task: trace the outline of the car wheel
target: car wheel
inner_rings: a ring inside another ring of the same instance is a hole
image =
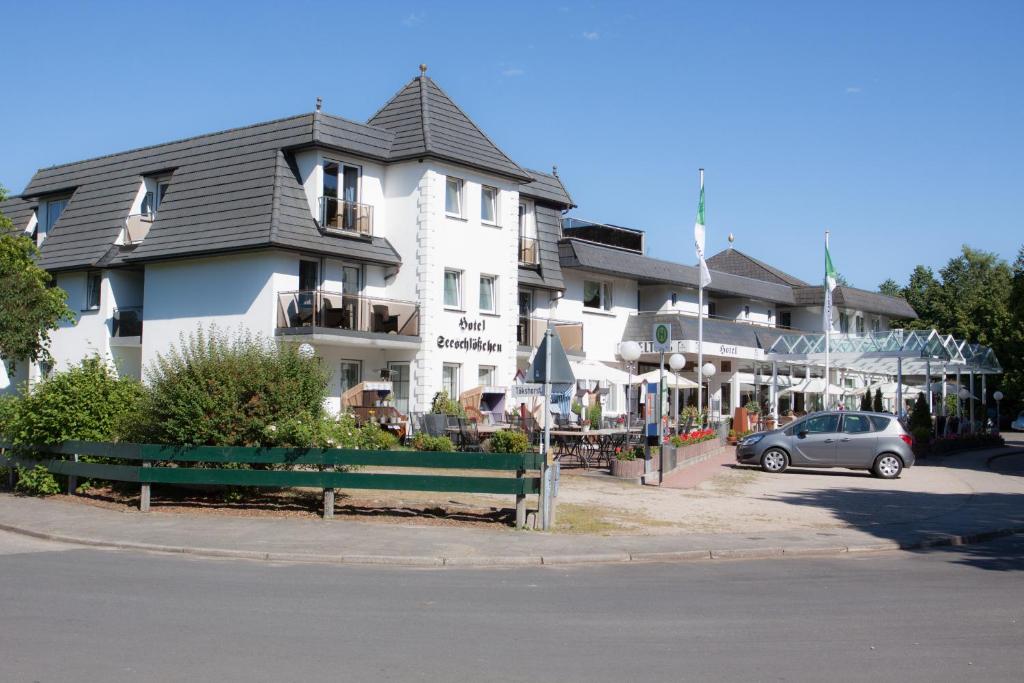
[[[761,458],[760,464],[763,471],[771,473],[780,473],[784,471],[788,464],[788,459],[785,452],[777,448],[773,448],[766,451]]]
[[[899,477],[904,465],[898,456],[891,454],[883,454],[876,459],[873,469],[874,476],[884,479],[894,479]]]

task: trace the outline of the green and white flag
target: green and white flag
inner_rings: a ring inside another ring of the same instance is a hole
[[[830,255],[828,241],[828,236],[826,233],[825,256],[825,278],[824,282],[825,290],[825,297],[823,323],[823,330],[827,332],[832,329],[833,320],[832,313],[832,293],[837,285],[837,272],[834,267]]]
[[[705,201],[704,188],[702,179],[700,191],[700,197],[694,231],[696,254],[699,260],[700,274],[700,287],[707,287],[711,282],[710,272],[705,259]]]

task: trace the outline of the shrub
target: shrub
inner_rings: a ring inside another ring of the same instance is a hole
[[[450,438],[446,436],[430,436],[421,432],[414,436],[412,443],[413,448],[420,451],[429,451],[450,452],[455,450],[454,446]]]
[[[872,411],[872,396],[870,390],[865,390],[861,397],[860,406],[860,410],[865,411]]]
[[[744,407],[747,412],[755,415],[760,413],[760,406],[757,402],[753,401],[749,401]]]
[[[290,418],[283,420],[280,425],[274,424],[268,426],[264,435],[263,446],[357,449],[370,450],[386,450],[396,447],[398,439],[393,434],[381,428],[375,423],[367,423],[361,427],[357,426],[355,418],[350,414],[344,414],[336,418],[331,416],[322,416],[318,419]]]
[[[40,496],[55,495],[60,493],[61,488],[55,477],[48,471],[45,465],[39,464],[31,468],[17,466],[17,473],[18,477],[15,486],[15,490],[30,495]]]
[[[718,438],[717,431],[712,427],[692,432],[686,435],[675,435],[671,437],[670,442],[673,447],[679,448],[679,447],[691,445]],[[735,430],[730,430],[729,435],[734,436]]]
[[[431,414],[440,414],[459,417],[465,417],[465,411],[461,404],[457,401],[449,397],[447,391],[443,390],[436,393],[433,400],[431,410]]]
[[[13,402],[5,402],[3,421],[6,435],[17,446],[22,447],[33,444],[49,444],[72,440],[110,441],[122,438],[138,416],[143,393],[140,383],[133,379],[116,377],[109,365],[97,357],[85,358],[81,363],[42,381],[32,392]]]
[[[150,388],[136,435],[137,440],[169,444],[234,446],[291,445],[310,445],[325,427],[323,402],[326,396],[328,375],[317,359],[302,357],[294,344],[279,344],[244,332],[232,340],[212,326],[208,331],[199,329],[156,360],[148,370]],[[272,437],[271,425],[279,429],[284,436]],[[301,425],[307,425],[311,431],[307,433]]]
[[[0,395],[0,440],[11,437],[6,436],[10,433],[10,427],[17,413],[19,405],[19,397],[14,395]]]
[[[932,420],[927,399],[923,392],[918,395],[909,419],[910,431],[916,435],[919,429],[920,430],[930,433],[932,428]]]
[[[595,399],[592,405],[589,406],[587,413],[587,418],[592,429],[601,429],[602,411],[601,402]]]
[[[491,452],[502,453],[525,453],[529,448],[529,440],[524,432],[517,430],[501,430],[490,436],[490,448]]]
[[[876,389],[873,399],[872,406],[872,410],[875,412],[884,412],[884,408],[881,390],[880,387]]]
[[[932,434],[931,428],[918,426],[911,430],[915,443],[922,444],[928,444],[931,438]]]
[[[637,454],[634,449],[624,448],[617,448],[615,452],[615,458],[619,461],[633,461],[637,459]]]

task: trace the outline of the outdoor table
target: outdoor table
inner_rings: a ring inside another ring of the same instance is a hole
[[[560,429],[550,431],[551,436],[557,439],[560,455],[576,457],[582,466],[588,469],[592,466],[591,458],[596,458],[599,465],[602,458],[610,459],[614,452],[615,447],[625,444],[627,433],[625,429],[592,429],[585,431],[578,429],[566,430]]]

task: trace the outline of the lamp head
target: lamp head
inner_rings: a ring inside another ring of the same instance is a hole
[[[639,359],[641,353],[641,349],[638,343],[634,341],[627,341],[621,343],[619,347],[619,354],[626,362],[633,362]]]
[[[993,397],[997,402],[1002,400],[1004,396],[1004,395],[1001,391],[998,391],[994,392]]]
[[[702,374],[707,377],[713,377],[716,373],[716,368],[713,363],[709,362],[702,365]]]
[[[679,372],[685,367],[686,363],[685,357],[682,354],[676,353],[670,356],[669,361],[670,368],[675,372]]]

